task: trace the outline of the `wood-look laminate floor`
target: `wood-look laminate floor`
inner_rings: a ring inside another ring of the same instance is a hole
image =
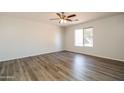
[[[59,52],[47,54],[31,57],[20,59],[10,61],[6,62],[1,62],[0,65],[0,79],[1,81],[5,80],[12,81],[17,81],[24,80],[22,81],[32,80],[34,81],[39,80],[41,81],[46,80],[50,80],[48,81],[55,80],[62,80],[66,81],[71,80],[90,80],[94,81],[98,80],[102,81],[104,80],[109,81],[116,80],[116,81],[120,80],[124,80],[124,63],[122,62],[115,61],[99,58],[85,55],[73,53],[72,52],[62,51],[64,52]]]

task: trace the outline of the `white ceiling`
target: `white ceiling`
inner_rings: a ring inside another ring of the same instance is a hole
[[[59,24],[58,21],[54,21],[48,20],[52,18],[56,18],[58,17],[55,12],[9,12],[5,13],[7,12],[2,13],[1,11],[0,15],[12,16],[15,17],[27,19],[32,20],[45,22],[53,24],[60,26],[68,26],[76,24],[83,23],[94,20],[106,17],[111,16],[118,14],[121,14],[118,12],[71,12],[65,13],[66,15],[75,13],[77,16],[73,18],[75,19],[79,19],[79,21],[69,22],[65,24]]]

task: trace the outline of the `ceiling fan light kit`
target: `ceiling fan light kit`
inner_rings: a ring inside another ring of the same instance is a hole
[[[59,22],[60,24],[67,23],[67,20],[61,19],[60,20]]]

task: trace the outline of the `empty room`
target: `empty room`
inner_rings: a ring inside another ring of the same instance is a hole
[[[123,81],[124,79],[124,12],[1,12],[0,15],[0,81]]]

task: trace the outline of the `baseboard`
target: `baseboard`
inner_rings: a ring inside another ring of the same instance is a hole
[[[32,55],[19,57],[7,59],[5,60],[0,60],[0,63],[3,62],[11,61],[14,60],[26,58],[31,57],[43,55],[48,54],[59,52],[63,51],[65,50],[60,50],[58,51],[54,51],[42,53],[38,54],[34,54]]]
[[[84,53],[78,52],[67,50],[58,50],[60,51],[55,51],[44,53],[38,54],[27,56],[20,57],[8,59],[9,60],[0,60],[0,62],[4,62],[11,61],[13,60],[26,58],[31,57],[37,56],[41,55],[54,53],[64,51],[75,53],[81,54],[89,56],[101,58],[109,60],[117,61],[122,62],[124,62],[124,60],[117,59],[106,57],[95,55],[88,54]]]
[[[69,52],[81,54],[89,56],[101,58],[114,61],[124,62],[124,60],[116,59],[108,57],[107,57],[96,55],[89,54],[78,52],[68,50],[64,50],[64,51],[68,51]]]

